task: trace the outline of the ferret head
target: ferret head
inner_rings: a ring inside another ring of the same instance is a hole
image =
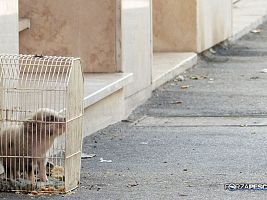
[[[29,129],[33,129],[33,131],[37,131],[36,130],[41,133],[45,133],[50,135],[51,137],[52,135],[57,136],[62,135],[65,131],[66,127],[65,123],[66,121],[67,120],[63,117],[57,112],[51,109],[45,108],[41,108],[28,120],[27,124],[27,128]]]

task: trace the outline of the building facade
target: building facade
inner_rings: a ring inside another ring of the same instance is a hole
[[[85,117],[91,122],[85,125],[85,136],[93,132],[118,121],[129,115],[131,111],[150,97],[154,89],[188,68],[192,67],[197,61],[197,54],[232,36],[232,0],[117,0],[56,0],[18,0],[0,0],[0,21],[0,25],[6,28],[0,30],[1,53],[17,53],[28,54],[37,54],[59,56],[72,56],[81,58],[85,80]],[[18,12],[20,19],[20,27],[18,27]]]

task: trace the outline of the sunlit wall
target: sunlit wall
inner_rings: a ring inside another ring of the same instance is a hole
[[[18,37],[19,39],[18,32],[18,0],[0,0],[0,53],[14,54],[18,53]]]

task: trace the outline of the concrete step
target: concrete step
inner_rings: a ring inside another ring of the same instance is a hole
[[[171,52],[167,53],[154,53],[153,63],[152,74],[152,88],[153,90],[165,83],[176,77],[179,74],[192,67],[197,64],[197,55],[198,54],[189,52],[190,53],[182,53]]]
[[[85,84],[84,87],[84,109],[85,114],[84,121],[84,136],[87,136],[97,131],[121,120],[125,117],[125,104],[124,87],[128,85],[132,80],[134,74],[128,73],[84,73],[84,80]]]
[[[258,1],[252,0],[240,0],[235,3],[233,9],[233,36],[228,41],[233,42],[240,38],[254,29],[265,21],[266,21],[267,17],[267,1],[265,0],[256,0]]]

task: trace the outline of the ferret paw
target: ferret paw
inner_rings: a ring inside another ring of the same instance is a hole
[[[40,176],[40,181],[43,182],[49,181],[48,180],[48,179],[46,175],[42,176]]]

